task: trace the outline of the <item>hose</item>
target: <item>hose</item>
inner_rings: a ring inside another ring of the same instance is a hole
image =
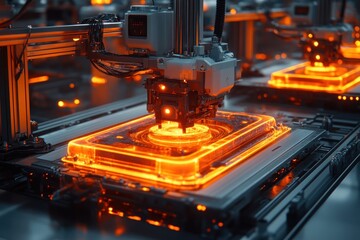
[[[225,0],[217,0],[216,5],[216,14],[214,32],[214,36],[215,36],[219,39],[219,43],[221,41],[224,25],[225,14],[226,6],[225,8],[226,2]]]

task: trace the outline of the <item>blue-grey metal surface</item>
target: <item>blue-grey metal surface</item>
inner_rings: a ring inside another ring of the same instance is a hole
[[[325,239],[329,240],[336,239],[360,239],[360,163],[358,163],[329,197],[325,202],[309,220],[295,238],[296,240],[319,239]]]

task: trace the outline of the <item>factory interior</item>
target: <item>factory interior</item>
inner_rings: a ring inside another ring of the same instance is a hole
[[[352,0],[0,0],[0,240],[94,239],[98,240],[129,239],[220,239],[224,240],[333,239],[359,239],[360,232],[360,1]]]

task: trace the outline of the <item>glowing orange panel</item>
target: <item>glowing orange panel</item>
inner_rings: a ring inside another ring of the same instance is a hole
[[[259,151],[264,147],[289,131],[288,127],[277,125],[275,119],[269,116],[219,111],[214,119],[201,120],[192,127],[187,129],[185,134],[174,122],[166,122],[161,125],[161,129],[155,123],[153,115],[149,115],[127,122],[97,133],[71,141],[68,145],[68,155],[62,159],[65,163],[70,163],[77,168],[91,170],[93,174],[103,175],[108,174],[112,176],[126,177],[142,182],[150,182],[154,185],[165,185],[176,188],[183,188],[190,189],[199,187],[221,174],[225,171]]]
[[[319,63],[312,67],[309,62],[306,62],[272,73],[271,78],[268,82],[269,85],[278,88],[283,88],[300,89],[314,91],[321,91],[335,93],[341,93],[354,86],[360,82],[360,66],[346,65],[331,65],[326,67]]]

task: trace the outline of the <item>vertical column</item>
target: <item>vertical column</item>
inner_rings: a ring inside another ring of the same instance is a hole
[[[28,74],[26,51],[21,55],[21,51],[23,50],[23,46],[7,46],[5,47],[0,47],[0,64],[1,68],[0,75],[0,106],[1,128],[0,134],[2,142],[12,143],[17,137],[20,134],[24,135],[28,137],[31,133],[30,116],[30,111]],[[16,73],[20,71],[21,67],[16,65],[21,61],[22,63],[22,70],[18,77]]]
[[[175,19],[174,24],[175,22],[174,30],[175,28],[175,53],[180,54],[186,55],[190,55],[193,51],[193,47],[201,42],[203,33],[203,0],[175,0],[174,3]]]

